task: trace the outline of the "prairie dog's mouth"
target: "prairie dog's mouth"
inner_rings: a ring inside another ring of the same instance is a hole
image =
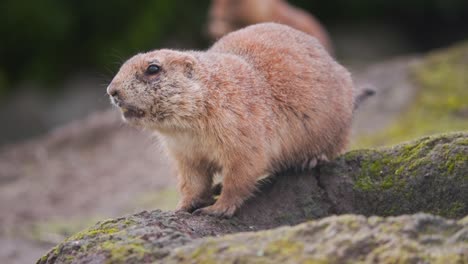
[[[125,107],[121,107],[121,111],[122,111],[124,117],[127,118],[140,118],[144,116],[145,114],[145,112],[144,111],[137,108],[126,106]]]
[[[124,117],[127,119],[134,118],[140,118],[145,116],[145,112],[142,110],[138,108],[128,104],[122,102],[117,100],[113,100],[113,104],[120,108]]]

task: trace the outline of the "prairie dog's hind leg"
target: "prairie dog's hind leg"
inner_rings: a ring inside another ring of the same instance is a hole
[[[328,157],[324,154],[320,154],[322,155],[318,155],[318,157],[315,157],[307,159],[303,162],[300,168],[302,170],[311,170],[320,165],[329,162],[329,161]]]

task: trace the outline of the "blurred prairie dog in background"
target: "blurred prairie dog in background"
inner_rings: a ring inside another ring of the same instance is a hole
[[[316,37],[329,53],[333,55],[333,47],[327,32],[318,20],[310,14],[302,10],[291,5],[283,0],[213,0],[209,11],[208,32],[211,37],[216,40],[230,32],[249,25],[266,22],[275,22],[287,25]]]

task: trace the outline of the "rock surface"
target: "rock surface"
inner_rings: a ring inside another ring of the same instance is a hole
[[[213,237],[213,235],[220,235],[237,231],[247,231],[250,227],[239,224],[236,220],[218,220],[211,217],[153,211],[99,223],[92,228],[72,236],[38,260],[38,264],[51,263],[150,263],[156,261],[163,263],[357,263],[466,263],[468,259],[468,217],[458,221],[446,219],[427,214],[419,214],[385,218],[354,215],[331,216],[320,220],[311,221],[292,227],[282,227],[266,231],[250,232]]]
[[[215,238],[207,238],[192,242],[185,246],[174,249],[169,256],[163,259],[164,263],[466,263],[468,259],[468,217],[463,220],[457,222],[425,214],[383,218],[379,217],[366,217],[354,215],[331,216],[321,220],[308,222],[292,227],[285,227],[267,231],[244,233]]]
[[[142,213],[99,223],[92,228],[74,235],[53,249],[38,262],[41,263],[132,263],[149,262],[166,258],[172,262],[205,263],[223,257],[230,264],[249,260],[242,257],[252,257],[252,261],[260,261],[265,254],[278,262],[311,260],[320,261],[327,259],[334,264],[346,258],[370,262],[384,260],[424,261],[441,260],[448,258],[465,258],[468,251],[468,218],[457,222],[427,215],[417,215],[394,218],[366,218],[362,216],[348,216],[332,217],[291,228],[283,228],[255,233],[197,240],[193,239],[244,231],[254,231],[295,224],[336,214],[350,213],[385,216],[416,213],[421,211],[452,218],[460,218],[468,215],[468,177],[468,133],[454,133],[424,138],[387,149],[352,151],[335,160],[312,171],[278,175],[261,185],[259,193],[245,204],[234,218],[228,220],[187,214],[156,211]]]

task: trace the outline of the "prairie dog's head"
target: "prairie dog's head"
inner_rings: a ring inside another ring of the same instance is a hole
[[[120,108],[124,121],[138,127],[158,129],[187,126],[190,120],[200,114],[203,108],[203,92],[195,77],[196,58],[188,53],[170,50],[157,50],[146,53],[138,54],[124,63],[107,88],[112,103]]]

